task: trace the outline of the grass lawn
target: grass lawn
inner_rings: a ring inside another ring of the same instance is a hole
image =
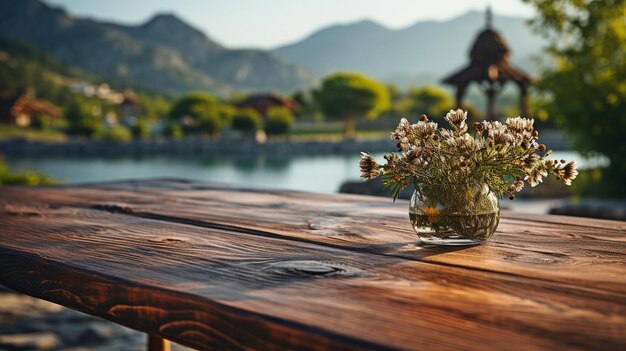
[[[39,130],[28,128],[24,128],[11,125],[0,125],[0,139],[5,139],[20,138],[35,141],[47,141],[58,142],[66,140],[67,136],[63,132],[51,130]]]
[[[324,122],[310,125],[296,125],[290,133],[290,139],[300,141],[338,141],[343,139],[343,123],[339,122]],[[374,139],[389,138],[389,131],[385,130],[375,130],[363,128],[357,128],[356,133],[356,139]]]

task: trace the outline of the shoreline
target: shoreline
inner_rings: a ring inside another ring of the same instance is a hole
[[[70,140],[63,142],[49,142],[33,141],[22,139],[12,139],[0,140],[0,153],[10,157],[55,156],[91,156],[96,157],[119,156],[179,155],[233,155],[270,154],[274,155],[309,154],[328,154],[359,153],[364,150],[375,153],[395,151],[395,145],[391,139],[350,139],[338,141],[275,141],[271,140],[264,143],[260,143],[250,140],[223,139],[219,140],[207,140],[200,137],[188,137],[183,139],[138,140],[127,142],[116,142],[105,140]]]
[[[31,157],[36,156],[90,156],[94,157],[125,156],[178,155],[254,155],[261,154],[290,155],[295,154],[300,155],[358,153],[365,151],[372,153],[397,152],[394,142],[388,138],[367,139],[321,140],[311,140],[307,141],[286,139],[278,140],[269,140],[263,143],[248,139],[240,139],[228,138],[211,140],[198,136],[188,136],[180,139],[158,139],[136,140],[125,142],[118,142],[106,140],[89,140],[71,139],[59,142],[50,142],[21,139],[0,139],[0,153],[9,156]],[[567,145],[565,135],[561,133],[548,133],[542,140],[555,151],[566,150]]]

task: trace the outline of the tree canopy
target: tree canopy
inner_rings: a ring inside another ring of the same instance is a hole
[[[416,87],[411,89],[409,95],[411,102],[410,113],[413,115],[418,115],[425,114],[432,118],[439,118],[454,106],[452,99],[446,91],[440,88],[433,86],[426,86],[424,87]]]
[[[256,110],[249,108],[245,108],[239,110],[234,114],[232,124],[233,128],[242,132],[246,134],[254,136],[254,133],[261,128],[261,118],[259,114]]]
[[[549,94],[551,99],[548,108],[550,115],[556,118],[558,124],[566,129],[573,138],[573,146],[578,150],[584,152],[599,152],[607,156],[611,163],[609,167],[603,170],[601,176],[602,188],[614,196],[626,196],[626,187],[623,182],[626,177],[626,143],[623,136],[626,131],[626,0],[562,0],[556,1],[524,0],[537,8],[539,17],[533,21],[535,28],[552,39],[548,52],[554,59],[554,64],[545,69],[538,87]]]
[[[336,73],[325,78],[322,83],[320,88],[314,91],[314,98],[324,114],[330,118],[343,119],[345,122],[345,136],[354,136],[356,118],[360,117],[375,118],[389,106],[389,93],[386,87],[382,84],[364,75],[357,73]]]
[[[206,93],[202,93],[198,92],[189,94],[177,100],[173,105],[169,113],[169,118],[179,121],[189,118],[192,126],[200,129],[209,134],[214,134],[220,131],[224,124],[224,110],[220,102],[212,96]]]
[[[265,117],[264,130],[268,136],[273,136],[284,135],[288,133],[294,122],[294,118],[293,115],[289,109],[282,107],[273,107],[268,109],[266,119]]]

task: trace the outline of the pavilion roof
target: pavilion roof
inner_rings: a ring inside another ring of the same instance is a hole
[[[489,26],[479,34],[470,51],[470,64],[462,69],[443,79],[443,83],[458,85],[464,85],[473,82],[479,82],[483,81],[494,82],[498,81],[503,82],[511,80],[521,84],[529,83],[531,79],[528,75],[521,70],[511,65],[509,61],[510,54],[510,50],[501,35]]]

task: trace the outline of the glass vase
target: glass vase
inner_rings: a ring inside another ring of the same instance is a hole
[[[500,210],[498,197],[485,185],[480,187],[452,188],[433,187],[416,185],[416,189],[410,201],[409,214],[412,225],[422,244],[447,245],[475,245],[482,244],[494,234],[499,222]]]

